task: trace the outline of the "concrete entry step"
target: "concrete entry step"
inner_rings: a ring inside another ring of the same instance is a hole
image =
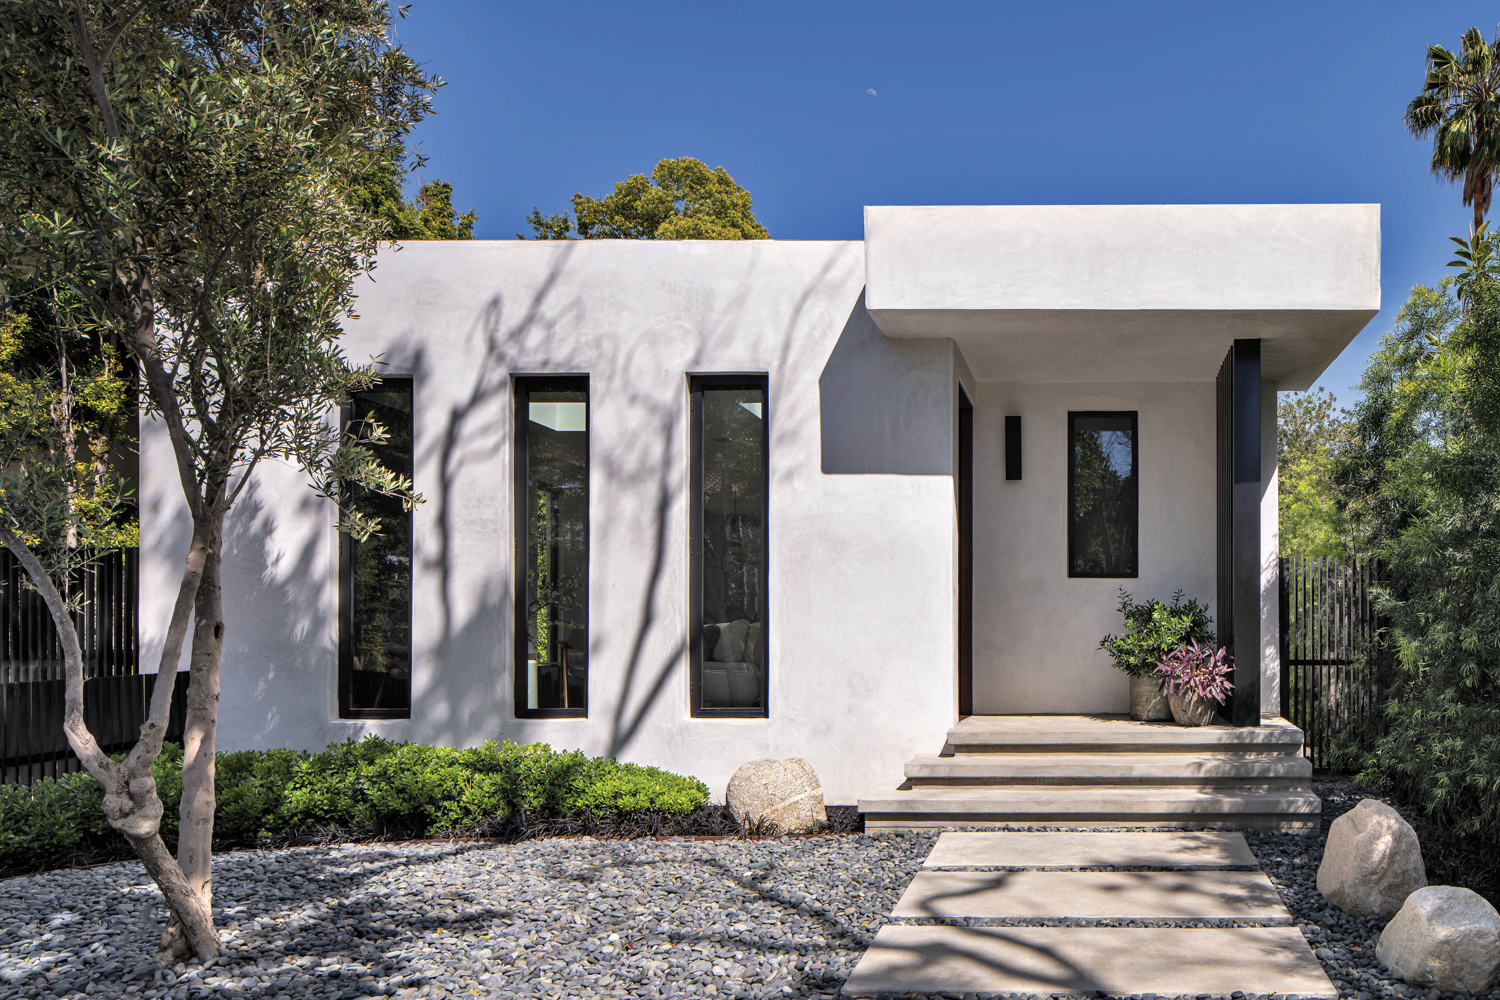
[[[1109,866],[1153,868],[1174,867],[1197,870],[1230,867],[1259,867],[1242,834],[1225,832],[1092,832],[1088,833],[1008,831],[1004,832],[948,832],[940,837],[924,863],[924,868],[1040,868]]]
[[[891,912],[896,918],[997,918],[1038,919],[1051,918],[1127,920],[1138,919],[1186,920],[1193,919],[1286,920],[1287,912],[1276,889],[1261,871],[919,871]]]
[[[1175,928],[887,926],[881,929],[845,985],[844,995],[870,996],[884,992],[987,992],[1160,994],[1168,996],[1229,993],[1296,994],[1304,998],[1337,996],[1335,990],[1297,927]]]
[[[1122,751],[1091,753],[1066,752],[1048,753],[1019,752],[952,755],[924,754],[914,757],[905,767],[906,778],[914,785],[945,784],[1132,784],[1209,786],[1233,781],[1308,789],[1312,770],[1311,763],[1299,753],[1241,753],[1218,751],[1141,753]]]
[[[1067,785],[947,785],[918,787],[858,801],[868,830],[999,825],[1221,826],[1307,832],[1317,828],[1322,801],[1311,791],[1247,792],[1147,786]]]
[[[972,716],[962,719],[948,731],[945,753],[1072,752],[1172,753],[1177,752],[1247,751],[1298,753],[1302,743],[1302,732],[1283,718],[1266,718],[1260,727],[1235,727],[1223,724],[1195,727],[1131,721],[1125,716],[1100,715],[1090,716]]]

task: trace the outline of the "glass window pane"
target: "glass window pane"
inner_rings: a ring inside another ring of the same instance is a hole
[[[762,709],[765,656],[765,582],[764,549],[766,472],[764,464],[764,390],[759,387],[704,387],[701,391],[702,534],[701,541],[701,595],[704,632],[700,679],[701,707],[707,709]]]
[[[525,521],[523,633],[526,639],[523,673],[518,682],[519,708],[528,711],[549,710],[586,711],[588,652],[588,436],[587,391],[583,386],[577,389],[526,390],[524,514]]]
[[[1069,573],[1073,576],[1109,576],[1132,577],[1137,574],[1138,500],[1136,440],[1136,418],[1134,413],[1070,413],[1070,448]]]
[[[380,532],[362,541],[348,540],[347,585],[350,589],[344,704],[350,714],[374,712],[389,714],[410,712],[411,647],[412,516],[399,499],[355,488],[350,495],[351,506],[380,519]],[[412,382],[408,379],[386,379],[374,390],[352,394],[350,431],[369,418],[379,423],[387,432],[387,442],[372,447],[382,465],[401,476],[412,476]]]

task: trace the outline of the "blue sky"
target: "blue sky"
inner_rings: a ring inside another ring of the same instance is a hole
[[[487,0],[416,0],[397,30],[408,51],[448,83],[415,138],[430,161],[421,178],[451,181],[458,207],[478,209],[480,238],[514,238],[532,207],[561,212],[575,191],[600,197],[629,174],[647,172],[662,157],[693,156],[726,169],[753,194],[756,215],[776,239],[860,239],[866,204],[938,204],[1378,202],[1382,205],[1383,311],[1319,381],[1349,404],[1366,361],[1414,284],[1438,281],[1450,256],[1446,237],[1466,233],[1470,217],[1457,188],[1430,176],[1430,148],[1405,132],[1401,112],[1421,86],[1426,45],[1454,47],[1471,24],[1493,36],[1500,6],[1466,2],[1088,3],[504,3]]]

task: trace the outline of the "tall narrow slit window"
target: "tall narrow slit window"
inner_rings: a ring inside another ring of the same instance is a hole
[[[589,635],[589,412],[587,376],[570,377],[529,377],[516,379],[516,478],[517,548],[515,685],[516,715],[523,717],[583,717],[587,716]]]
[[[1068,556],[1070,577],[1136,577],[1138,573],[1138,453],[1137,414],[1133,412],[1073,412],[1069,416],[1068,515]]]
[[[379,532],[359,542],[345,533],[340,540],[339,704],[341,718],[408,718],[411,705],[412,513],[400,500],[353,486],[349,499],[351,506],[380,520]],[[385,430],[384,442],[371,446],[382,466],[404,477],[413,475],[413,380],[387,377],[370,389],[354,393],[343,413],[345,435],[363,434],[372,420]]]
[[[765,717],[768,703],[767,639],[767,384],[765,376],[695,376],[690,380],[692,428],[691,443],[691,692],[693,715]]]

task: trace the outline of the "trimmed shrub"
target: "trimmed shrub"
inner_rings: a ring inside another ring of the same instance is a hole
[[[393,742],[372,736],[335,744],[316,754],[283,749],[222,753],[217,756],[215,840],[217,847],[249,846],[307,836],[304,831],[321,830],[346,836],[398,834],[431,836],[593,816],[611,821],[639,815],[687,816],[708,802],[707,787],[695,779],[573,751],[557,752],[545,744],[493,743],[465,750]],[[128,856],[128,849],[103,818],[101,786],[84,772],[30,786],[0,786],[0,871],[37,871],[77,857],[108,858]],[[170,847],[176,839],[181,792],[182,747],[167,743],[153,769],[164,808],[162,834]]]

